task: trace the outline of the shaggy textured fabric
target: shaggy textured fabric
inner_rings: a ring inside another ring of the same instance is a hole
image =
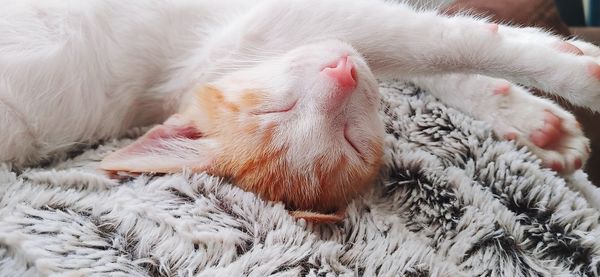
[[[339,224],[319,225],[293,220],[280,204],[266,202],[215,177],[189,173],[161,176],[142,176],[118,183],[108,179],[95,170],[96,163],[109,152],[130,143],[131,138],[109,142],[43,169],[30,169],[23,172],[13,172],[6,166],[0,169],[0,276],[66,275],[71,276],[298,276],[376,276],[544,276],[573,275],[596,276],[600,273],[600,195],[581,171],[566,180],[541,167],[533,155],[509,142],[496,142],[487,126],[441,104],[427,94],[400,83],[382,84],[383,103],[382,114],[387,126],[385,169],[374,188],[349,206],[347,219]]]

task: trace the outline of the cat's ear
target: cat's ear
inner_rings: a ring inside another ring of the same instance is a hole
[[[141,137],[131,144],[107,156],[100,164],[100,168],[109,172],[119,172],[142,173],[146,172],[159,173],[170,173],[179,172],[184,168],[188,168],[195,172],[199,171],[203,171],[209,167],[214,160],[216,151],[215,152],[214,145],[209,138],[205,138],[195,123],[180,114],[175,114],[162,124],[154,127]]]

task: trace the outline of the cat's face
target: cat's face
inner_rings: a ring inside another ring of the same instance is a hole
[[[108,158],[103,165],[103,169],[139,172],[174,172],[186,167],[224,177],[230,177],[236,184],[269,200],[284,202],[289,209],[331,213],[343,208],[376,177],[381,162],[383,126],[378,114],[379,95],[376,80],[361,56],[349,46],[340,42],[332,41],[300,47],[253,67],[229,74],[208,85],[201,86],[186,100],[180,112],[162,125],[155,128],[137,142]]]

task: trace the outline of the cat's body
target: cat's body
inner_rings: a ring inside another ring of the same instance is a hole
[[[446,102],[491,124],[498,135],[528,146],[556,171],[571,172],[580,167],[588,156],[587,141],[571,115],[550,102],[531,96],[523,89],[504,80],[472,74],[483,74],[537,87],[562,96],[576,104],[600,111],[600,67],[597,63],[600,49],[580,41],[567,42],[534,29],[521,29],[493,24],[467,17],[447,18],[430,11],[416,12],[407,6],[373,0],[283,1],[204,0],[100,1],[27,1],[2,1],[0,13],[0,131],[6,139],[0,145],[0,161],[10,161],[17,165],[30,164],[65,151],[80,143],[91,143],[119,136],[132,127],[160,123],[174,113],[180,112],[133,145],[110,158],[103,165],[105,169],[139,172],[173,172],[185,167],[233,178],[244,187],[268,199],[285,201],[292,209],[331,212],[342,207],[372,181],[380,164],[383,128],[377,116],[377,87],[374,76],[404,78],[425,87]],[[571,53],[582,50],[584,55]]]
[[[192,85],[192,81],[171,80],[171,87],[180,86],[175,92],[157,89],[164,81],[170,80],[178,63],[185,62],[185,58],[192,50],[206,44],[207,37],[203,36],[203,28],[219,28],[219,15],[212,21],[210,11],[218,9],[214,6],[224,1],[147,1],[138,3],[118,1],[91,1],[84,3],[73,1],[5,1],[1,4],[7,8],[0,9],[0,73],[0,84],[3,102],[18,109],[28,118],[7,120],[15,134],[9,144],[3,144],[3,153],[19,163],[36,160],[51,154],[55,150],[62,151],[78,142],[84,143],[117,136],[132,127],[159,122],[175,112],[184,87]],[[203,67],[207,72],[213,70],[213,65],[203,60]],[[241,3],[249,1],[231,1],[231,7],[241,7]],[[221,14],[236,16],[231,10]],[[31,142],[23,143],[26,135]],[[62,118],[57,123],[52,122],[57,118]]]

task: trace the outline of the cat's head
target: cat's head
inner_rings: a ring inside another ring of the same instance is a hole
[[[378,114],[379,96],[377,82],[364,60],[352,47],[337,41],[302,46],[252,67],[233,72],[209,84],[200,86],[192,92],[180,111],[129,146],[107,157],[100,166],[107,171],[170,173],[180,171],[184,168],[230,178],[235,184],[268,200],[284,202],[288,209],[297,211],[296,216],[316,220],[339,219],[339,216],[322,216],[317,213],[331,214],[344,209],[349,202],[373,182],[381,164],[383,133],[383,126]]]

